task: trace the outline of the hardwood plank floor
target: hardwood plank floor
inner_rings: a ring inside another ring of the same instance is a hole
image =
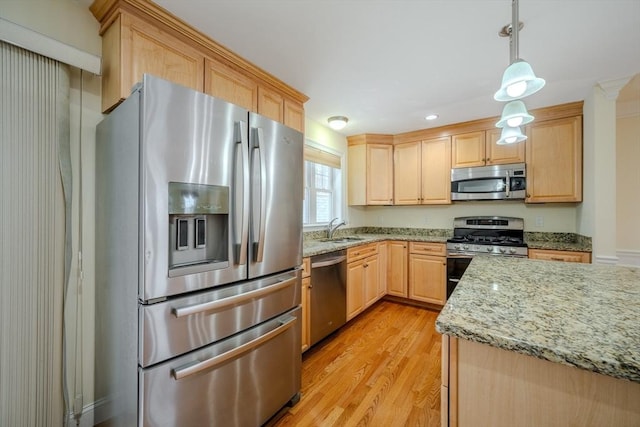
[[[276,423],[276,427],[304,426],[440,426],[441,336],[435,330],[435,322],[438,312],[426,309],[382,300],[350,322],[329,338],[319,343],[303,355],[301,400]]]

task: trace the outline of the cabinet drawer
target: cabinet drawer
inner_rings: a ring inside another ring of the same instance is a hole
[[[377,254],[378,250],[378,246],[377,243],[370,243],[372,244],[363,245],[355,247],[349,248],[347,250],[347,261],[348,263],[362,259],[371,255]]]
[[[438,256],[446,256],[446,246],[444,243],[430,242],[410,242],[410,253],[424,254]]]
[[[308,256],[307,258],[303,258],[302,269],[302,278],[309,277],[311,273],[310,261],[310,259]]]
[[[531,259],[537,259],[555,261],[585,263],[591,263],[590,253],[586,252],[568,251],[545,250],[539,249],[528,249],[528,257]]]

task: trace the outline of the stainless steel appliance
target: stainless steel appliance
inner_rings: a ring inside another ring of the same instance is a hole
[[[333,332],[346,323],[346,250],[311,257],[311,296],[310,319],[310,338],[312,346]]]
[[[97,126],[96,170],[96,354],[95,369],[96,423],[127,426],[260,426],[287,404],[295,403],[299,397],[301,366],[300,292],[302,243],[303,137],[299,132],[241,108],[187,88],[146,75],[129,97]]]
[[[527,245],[524,241],[524,220],[520,218],[506,217],[474,216],[476,217],[458,217],[454,219],[454,236],[447,240],[447,298],[451,295],[474,255],[481,254],[496,256],[527,257],[528,253]]]
[[[480,167],[460,168],[453,168],[451,171],[451,199],[460,201],[467,200],[495,200],[506,199],[510,200],[523,199],[526,197],[526,170],[524,162],[517,164],[497,165]]]

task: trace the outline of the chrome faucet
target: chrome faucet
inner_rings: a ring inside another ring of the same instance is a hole
[[[336,218],[332,219],[329,224],[327,229],[328,233],[328,237],[329,239],[333,238],[333,236],[335,232],[340,226],[345,225],[346,225],[345,221],[343,221],[334,226],[334,222],[338,220],[337,216]]]

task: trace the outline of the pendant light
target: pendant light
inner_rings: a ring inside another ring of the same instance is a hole
[[[495,127],[503,128],[507,126],[512,127],[518,127],[529,123],[533,121],[534,117],[529,114],[524,103],[519,100],[508,102],[504,107],[500,121],[496,123]]]
[[[523,134],[519,126],[513,127],[505,125],[502,129],[500,139],[495,144],[501,145],[505,145],[517,143],[527,140],[527,136]]]
[[[504,72],[500,89],[494,94],[494,99],[498,101],[510,101],[523,98],[532,94],[540,90],[545,84],[545,80],[541,78],[536,77],[530,65],[519,57],[519,40],[518,36],[521,25],[518,19],[518,0],[512,0],[512,24],[504,28],[499,34],[510,37],[510,65]]]

